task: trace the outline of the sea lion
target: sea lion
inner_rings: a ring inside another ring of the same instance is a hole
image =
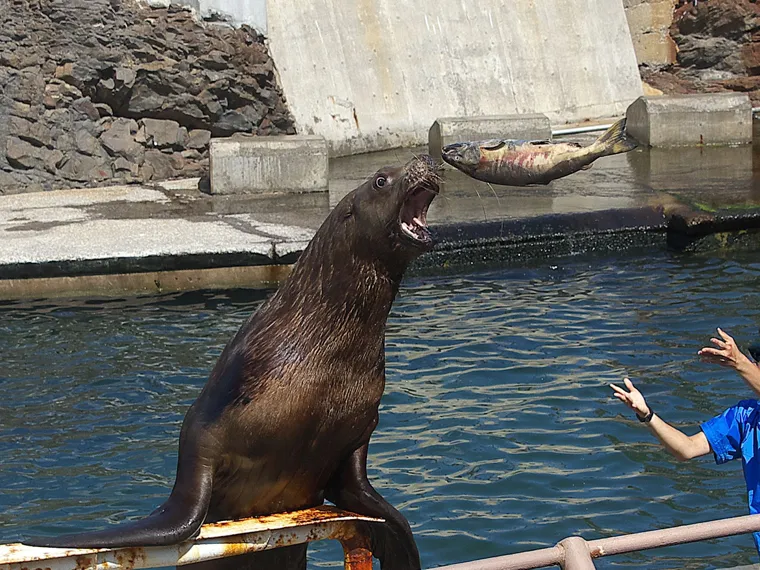
[[[384,570],[419,570],[420,557],[407,520],[370,486],[366,469],[368,442],[378,422],[378,410],[385,383],[384,339],[387,317],[408,263],[434,245],[426,223],[427,209],[439,190],[438,165],[425,154],[398,168],[385,167],[341,200],[326,219],[295,264],[288,280],[247,320],[223,350],[204,388],[185,416],[181,430],[176,481],[168,499],[146,518],[105,531],[26,540],[26,545],[93,548],[176,544],[194,536],[204,522],[244,518],[317,506],[326,499],[343,509],[387,520],[369,527],[372,549]],[[199,564],[204,568],[305,568],[306,544]]]

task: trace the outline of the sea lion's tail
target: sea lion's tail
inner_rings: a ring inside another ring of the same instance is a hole
[[[181,452],[177,476],[174,488],[169,498],[158,508],[145,518],[126,524],[114,526],[106,530],[64,535],[53,537],[35,537],[23,541],[24,545],[61,548],[114,548],[144,546],[162,546],[180,543],[197,535],[206,517],[210,503],[212,488],[212,469],[207,462],[193,461],[192,453],[188,453],[183,462]]]
[[[626,152],[635,149],[639,144],[626,134],[626,118],[624,117],[616,122],[595,141],[594,145],[600,148],[601,153],[600,156],[606,156]]]
[[[131,523],[112,527],[102,531],[60,535],[53,537],[35,537],[24,540],[23,544],[30,546],[61,548],[118,548],[148,546],[163,546],[177,544],[191,538],[197,534],[205,518],[195,517],[187,517],[175,507],[171,509],[168,500],[164,505],[147,517]]]

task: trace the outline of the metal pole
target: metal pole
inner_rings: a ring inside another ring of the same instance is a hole
[[[435,570],[528,570],[562,564],[568,555],[566,548],[578,549],[578,540],[582,541],[589,559],[692,542],[760,531],[760,514],[743,516],[645,532],[588,541],[584,541],[578,537],[571,537],[564,540],[555,547],[513,554],[477,561],[441,567]],[[567,570],[584,570],[593,566],[574,566],[567,566]],[[571,560],[571,564],[576,564],[576,560]]]
[[[560,564],[564,554],[564,549],[558,546],[554,547],[518,553],[510,555],[497,557],[470,562],[461,563],[437,568],[436,570],[528,570]]]
[[[760,531],[760,515],[746,515],[739,517],[705,522],[633,534],[594,540],[588,542],[590,552],[593,557],[605,556],[692,542]]]
[[[588,544],[582,537],[569,537],[558,543],[564,550],[564,556],[560,566],[564,570],[595,570],[595,566],[592,559],[589,551]]]
[[[572,135],[577,134],[601,131],[605,131],[613,125],[611,124],[606,124],[604,125],[597,125],[581,127],[575,127],[563,129],[552,130],[552,136]]]
[[[357,534],[350,538],[341,539],[341,543],[344,551],[344,570],[372,570],[373,565],[370,541],[367,536],[361,534]]]

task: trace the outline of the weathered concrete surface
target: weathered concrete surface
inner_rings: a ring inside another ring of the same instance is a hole
[[[263,193],[282,192],[302,192],[323,191],[327,189],[329,167],[327,143],[322,137],[294,135],[274,137],[250,137],[230,139],[212,139],[210,147],[210,185],[212,194]]]
[[[429,128],[437,117],[546,113],[554,123],[620,114],[643,91],[621,0],[516,0],[506,3],[498,0],[464,3],[457,0],[425,0],[412,5],[401,0],[356,1],[326,0],[305,3],[300,0],[278,0],[267,3],[269,45],[288,104],[300,132],[325,136],[334,156],[386,148],[426,144]]]
[[[440,159],[443,146],[454,142],[463,141],[497,139],[542,140],[550,140],[552,131],[550,122],[547,116],[543,114],[528,114],[524,115],[489,116],[479,117],[458,117],[438,118],[430,128],[428,136],[428,153],[435,158]]]
[[[291,265],[278,264],[183,270],[68,276],[16,279],[0,279],[0,300],[15,299],[73,297],[99,295],[117,296],[152,295],[191,290],[273,288],[290,273]]]
[[[241,208],[219,206],[222,212],[215,212],[201,203],[193,208],[184,197],[177,198],[168,192],[138,187],[111,188],[52,192],[0,197],[0,279],[106,274],[129,272],[244,265],[262,265],[279,263],[279,256],[291,253],[294,247],[285,247],[281,255],[277,249],[280,244],[291,242],[301,247],[312,237],[314,229],[277,223],[276,218],[266,222],[239,210],[250,209],[250,203]]]
[[[630,105],[626,113],[627,119],[626,128],[629,134],[643,144],[654,146],[680,146],[734,144],[744,144],[752,142],[752,108],[748,95],[738,93],[712,93],[675,96],[653,97],[641,97]]]
[[[667,65],[676,62],[676,45],[669,32],[672,23],[676,0],[623,0],[627,19],[638,63],[653,66]]]
[[[252,27],[262,34],[266,35],[267,29],[267,19],[266,0],[170,0],[162,0],[168,3],[191,7],[197,11],[201,18],[208,20],[226,20],[234,25],[246,24]],[[141,0],[145,3],[150,0]]]

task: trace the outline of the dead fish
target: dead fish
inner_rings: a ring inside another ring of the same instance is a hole
[[[592,162],[601,157],[630,151],[636,147],[637,143],[625,134],[625,117],[616,122],[591,145],[584,147],[577,143],[566,142],[504,140],[494,140],[475,142],[462,142],[446,145],[442,150],[442,158],[447,163],[478,180],[502,185],[523,186],[533,184],[547,184],[551,181],[583,169],[590,168]]]

